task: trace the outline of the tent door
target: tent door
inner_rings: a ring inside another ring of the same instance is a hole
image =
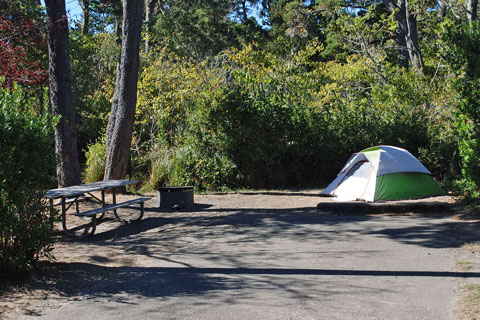
[[[364,195],[370,179],[369,178],[372,170],[371,167],[371,163],[365,160],[364,161],[360,161],[354,164],[346,174],[338,185],[332,193],[337,196],[338,200],[354,200],[361,199]]]

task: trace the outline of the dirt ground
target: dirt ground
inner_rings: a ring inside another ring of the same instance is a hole
[[[41,261],[39,270],[29,282],[18,284],[12,282],[0,289],[0,319],[14,319],[27,315],[42,315],[46,310],[59,308],[68,301],[81,299],[78,293],[84,291],[108,276],[110,267],[145,266],[140,255],[162,255],[189,245],[188,241],[180,243],[173,238],[164,237],[161,242],[148,243],[148,252],[139,253],[134,243],[128,241],[138,234],[180,232],[184,233],[203,227],[199,219],[221,217],[236,214],[245,209],[254,210],[257,215],[267,210],[282,214],[323,215],[315,209],[320,201],[334,201],[331,199],[318,197],[320,190],[315,189],[299,190],[252,191],[248,192],[217,194],[195,194],[195,207],[178,211],[164,211],[157,208],[157,197],[151,194],[152,200],[145,202],[146,212],[141,224],[127,224],[111,219],[112,214],[108,212],[105,219],[98,224],[95,235],[88,239],[72,239],[63,235],[60,224],[56,225],[56,240],[53,251],[54,261]],[[447,196],[428,199],[422,201],[449,203],[454,211],[431,213],[442,216],[456,216],[461,227],[463,221],[466,229],[477,225],[453,197]],[[136,197],[132,195],[117,196],[117,202]],[[94,208],[93,204],[81,203],[81,209]],[[172,223],[172,219],[182,219],[182,223]],[[416,213],[406,213],[406,215],[413,215]],[[96,266],[93,270],[92,263]],[[105,270],[97,266],[103,266]]]

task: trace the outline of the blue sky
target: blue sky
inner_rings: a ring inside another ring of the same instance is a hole
[[[74,23],[78,21],[81,21],[82,16],[82,12],[77,0],[65,0],[66,2],[66,9],[67,13],[70,23]],[[259,8],[248,8],[252,11],[255,18],[260,25],[263,25],[262,19],[260,18],[259,13]],[[41,0],[41,3],[44,7],[44,0]]]
[[[81,12],[81,8],[79,7],[78,0],[65,0],[66,2],[66,9],[69,20],[72,22],[81,20],[81,16],[82,16]],[[45,6],[44,0],[41,0],[41,6]]]
[[[67,14],[70,20],[81,20],[81,9],[78,4],[78,0],[66,0],[66,6]]]

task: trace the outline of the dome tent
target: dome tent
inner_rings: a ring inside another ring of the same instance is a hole
[[[322,193],[323,196],[333,196],[338,198],[338,200],[357,200],[373,202],[383,200],[415,199],[440,195],[445,195],[446,191],[434,180],[429,170],[416,158],[409,151],[396,147],[383,145],[365,149],[358,153],[352,155],[338,175]]]

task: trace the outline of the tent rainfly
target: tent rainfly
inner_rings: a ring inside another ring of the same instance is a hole
[[[440,195],[445,195],[446,191],[434,180],[430,172],[419,160],[406,150],[392,146],[383,146],[383,145],[365,149],[358,153],[353,154],[347,162],[339,174],[321,194],[323,196],[332,196],[341,201],[347,201],[356,200],[373,202],[383,200],[415,199]]]

